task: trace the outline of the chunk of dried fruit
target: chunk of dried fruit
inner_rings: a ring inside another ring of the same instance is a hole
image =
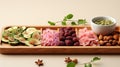
[[[73,42],[70,40],[65,40],[66,47],[67,46],[72,46]]]
[[[71,36],[67,36],[66,39],[68,40],[72,40],[73,37]]]
[[[72,41],[73,39],[73,42],[77,42],[78,40],[78,38],[77,37],[73,37]]]
[[[64,41],[66,38],[63,36],[58,37],[60,38],[60,41]]]
[[[59,29],[59,39],[60,39],[60,41],[63,41],[63,42],[60,42],[60,44],[59,45],[63,45],[64,44],[64,47],[66,45],[66,46],[73,46],[73,45],[78,45],[78,43],[75,42],[80,42],[77,40],[77,37],[76,37],[76,32],[75,32],[75,29],[71,27],[64,27],[64,28],[61,28]],[[65,43],[65,44],[64,44]]]
[[[66,45],[64,41],[60,41],[59,46],[65,46]]]
[[[79,42],[75,42],[74,45],[75,46],[79,46]]]
[[[72,33],[72,37],[76,37],[76,36],[75,32],[73,35]]]

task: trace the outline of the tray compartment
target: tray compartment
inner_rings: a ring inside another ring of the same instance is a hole
[[[120,46],[12,46],[8,44],[2,43],[0,45],[0,53],[7,54],[120,54]],[[36,27],[34,28],[39,29],[43,31],[44,29],[48,28],[53,29],[57,31],[59,31],[59,28],[65,27],[67,26],[25,26],[28,27]],[[70,27],[74,27],[77,33],[79,31],[77,30],[84,28],[83,26],[72,26]],[[119,31],[120,33],[120,27],[116,27],[116,31]],[[91,30],[91,27],[89,26],[85,26],[90,30]],[[8,28],[12,26],[7,26],[9,27],[5,27],[3,30]]]

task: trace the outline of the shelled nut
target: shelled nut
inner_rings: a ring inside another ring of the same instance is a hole
[[[98,35],[99,43],[101,46],[117,46],[118,45],[119,47],[120,34],[119,35],[120,32],[116,31],[111,34],[107,35]]]

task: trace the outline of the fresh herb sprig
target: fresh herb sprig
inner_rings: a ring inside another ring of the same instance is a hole
[[[47,22],[51,25],[55,25],[55,22],[49,21]]]
[[[71,25],[78,25],[87,23],[86,19],[78,19],[76,23],[75,20],[70,20],[72,19],[74,15],[73,14],[69,14],[65,16],[61,22],[61,25],[67,25],[67,21],[71,21]],[[56,22],[49,21],[47,22],[51,25],[56,25]]]
[[[84,67],[92,67],[92,63],[97,61],[101,59],[102,58],[96,57],[94,57],[91,61],[84,63],[83,63],[79,65],[84,65]],[[76,66],[76,62],[75,64],[72,60],[71,62],[67,63],[67,67],[75,67]]]

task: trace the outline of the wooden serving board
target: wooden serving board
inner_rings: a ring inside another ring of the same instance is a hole
[[[1,43],[0,46],[0,53],[5,54],[120,54],[120,46],[10,46],[9,44]],[[67,27],[65,26],[25,26],[28,27],[34,27],[38,29],[42,29],[41,30],[46,28],[50,28],[54,29],[58,30],[56,29],[63,27]],[[74,27],[80,29],[84,28],[84,26],[71,26],[69,27]],[[118,25],[116,28],[117,31],[120,31],[120,27]],[[90,26],[86,26],[87,28],[91,30],[91,27]],[[3,29],[3,30],[9,27],[12,27],[10,26],[6,27]]]

